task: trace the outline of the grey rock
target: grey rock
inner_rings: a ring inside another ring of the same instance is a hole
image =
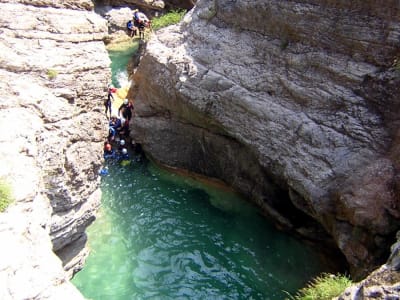
[[[5,213],[0,213],[0,239],[7,242],[2,244],[2,258],[0,262],[0,299],[84,299],[69,281],[69,277],[81,266],[88,250],[75,251],[73,246],[84,240],[86,227],[94,220],[100,197],[98,170],[102,163],[102,144],[106,134],[107,121],[103,113],[103,101],[111,74],[109,67],[110,61],[102,41],[107,32],[107,21],[94,13],[92,1],[63,1],[59,3],[45,1],[13,1],[0,3],[0,23],[2,32],[0,36],[0,87],[3,92],[0,107],[1,134],[0,139],[2,163],[0,169],[0,176],[6,178],[13,190],[15,200]],[[61,254],[62,262],[53,252]]]
[[[197,3],[180,24],[159,31],[150,39],[137,71],[133,77],[136,118],[132,125],[132,136],[155,159],[166,165],[187,169],[221,179],[253,200],[271,217],[288,229],[307,233],[320,232],[322,227],[346,257],[355,278],[362,277],[384,261],[386,252],[392,242],[391,238],[400,225],[398,196],[399,190],[398,134],[399,110],[398,84],[399,72],[390,68],[400,47],[400,8],[398,2],[385,5],[366,4],[360,1],[349,3],[321,3],[317,1],[218,1],[204,0]]]

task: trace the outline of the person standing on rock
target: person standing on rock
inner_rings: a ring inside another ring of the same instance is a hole
[[[149,23],[149,19],[148,18],[144,13],[140,12],[136,9],[135,11],[134,9],[133,19],[134,17],[134,26],[136,26],[139,30],[139,37],[140,39],[144,39],[144,35],[145,27],[147,27]]]
[[[112,114],[112,101],[114,101],[114,98],[112,94],[115,89],[111,86],[113,85],[109,85],[108,90],[107,100],[104,102],[105,108],[105,112],[107,119],[110,119]],[[107,114],[109,110],[110,117],[109,118]]]

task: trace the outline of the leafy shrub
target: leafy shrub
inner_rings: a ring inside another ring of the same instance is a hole
[[[156,17],[152,19],[152,26],[153,30],[157,30],[164,27],[171,25],[176,24],[180,22],[184,16],[186,12],[185,10],[173,10],[159,17]]]
[[[0,177],[0,212],[3,212],[13,200],[11,189],[10,185],[2,179]]]
[[[336,275],[324,273],[317,277],[307,284],[307,286],[298,291],[295,296],[290,296],[290,300],[330,300],[335,297],[339,296],[344,290],[352,284],[352,281],[346,276],[340,274]]]
[[[53,69],[48,69],[47,71],[47,75],[49,79],[53,79],[57,77],[58,73],[58,71]]]

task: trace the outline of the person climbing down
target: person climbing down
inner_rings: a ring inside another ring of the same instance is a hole
[[[134,25],[134,21],[130,20],[127,22],[127,26],[128,34],[131,38],[132,37],[137,35],[137,29],[139,29],[135,26]]]
[[[109,85],[108,90],[107,100],[104,102],[105,108],[105,112],[107,119],[110,119],[112,114],[112,101],[114,101],[114,98],[112,94],[114,89],[112,85]],[[109,110],[110,118],[108,117],[107,113]]]
[[[132,117],[133,105],[132,103],[127,100],[129,99],[125,99],[122,105],[119,107],[118,112],[118,116],[120,116],[122,110],[122,117],[126,119],[126,122],[130,123],[128,122],[130,121]]]

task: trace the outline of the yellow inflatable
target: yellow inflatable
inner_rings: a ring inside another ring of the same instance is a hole
[[[125,167],[126,166],[130,164],[132,162],[129,160],[122,160],[121,162],[121,166]]]
[[[118,88],[116,92],[113,94],[114,98],[114,100],[112,106],[113,106],[112,109],[114,112],[118,111],[119,107],[122,105],[123,101],[127,96],[129,88],[130,87],[120,87],[122,88]]]

